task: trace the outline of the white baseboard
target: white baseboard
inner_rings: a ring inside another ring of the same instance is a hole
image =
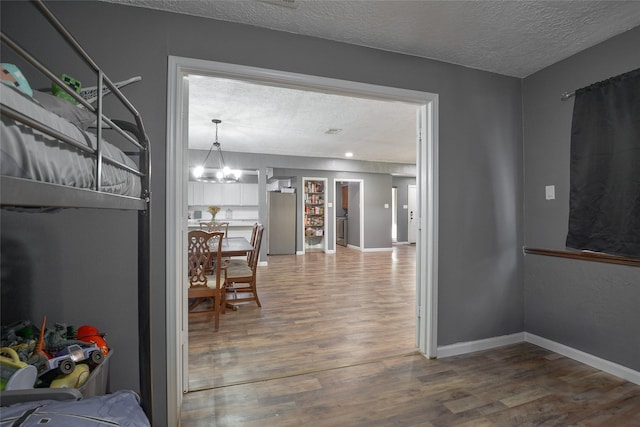
[[[325,253],[328,254],[334,254],[337,252],[334,250],[326,250]]]
[[[437,357],[442,358],[475,352],[490,349],[521,342],[527,342],[554,352],[633,383],[640,385],[640,372],[601,358],[533,334],[524,332],[474,341],[459,343],[438,347],[437,352]]]
[[[296,251],[296,255],[304,255],[305,253],[306,252],[300,251]]]
[[[362,252],[378,252],[389,251],[393,251],[393,248],[391,247],[383,247],[381,248],[366,248],[362,249]]]
[[[516,333],[514,334],[489,338],[475,341],[465,342],[438,347],[437,352],[437,357],[440,358],[447,357],[485,350],[518,343],[524,341],[524,333]]]
[[[531,343],[580,362],[633,383],[640,385],[640,372],[584,352],[530,333],[524,332],[524,341]]]

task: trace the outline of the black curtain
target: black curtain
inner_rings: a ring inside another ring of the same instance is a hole
[[[566,241],[567,247],[582,250],[588,250],[632,257],[640,257],[640,68],[630,72],[576,91],[571,134],[569,229]]]

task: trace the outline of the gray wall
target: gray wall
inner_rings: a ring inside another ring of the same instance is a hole
[[[121,310],[120,307],[137,307],[137,263],[127,250],[112,251],[112,247],[137,248],[137,212],[85,210],[83,216],[76,210],[59,210],[53,213],[27,213],[2,210],[0,214],[2,222],[1,248],[2,258],[2,322],[20,319],[31,320],[39,329],[43,316],[47,316],[47,327],[52,328],[56,322],[77,326],[93,325],[106,334],[105,340],[114,351],[109,364],[113,372],[111,384],[114,390],[127,386],[134,387],[136,383],[118,373],[122,371],[129,373],[135,379],[138,374],[137,315],[134,309]],[[14,318],[8,318],[7,308]],[[23,295],[29,298],[26,305]]]
[[[297,202],[298,210],[296,251],[302,251],[304,236],[301,232],[302,214],[300,210],[302,192],[299,190],[303,177],[327,178],[326,201],[332,203],[335,191],[334,179],[362,179],[365,187],[364,205],[365,209],[364,216],[365,230],[364,249],[391,248],[391,210],[384,208],[384,204],[391,204],[391,173],[406,172],[415,169],[415,165],[389,164],[351,160],[256,154],[226,152],[225,157],[229,163],[240,165],[244,169],[253,169],[261,171],[271,170],[273,175],[281,179],[290,179],[292,187],[297,188]],[[359,205],[360,192],[350,188],[356,183],[349,183],[350,191],[349,225],[348,238],[349,244],[360,246]],[[199,164],[206,155],[206,151],[198,150],[189,150],[190,164]],[[327,210],[327,219],[335,214],[337,206],[341,206],[336,194],[336,206]],[[327,220],[327,236],[332,236],[334,225],[332,221]],[[260,222],[267,224],[266,211],[260,211]],[[327,249],[334,250],[333,240],[329,237]],[[266,262],[266,248],[262,252],[261,260]],[[265,179],[265,173],[258,173],[260,179]],[[298,169],[283,167],[294,164]],[[341,216],[343,212],[341,208],[337,208]],[[388,236],[383,233],[389,229]]]
[[[156,425],[163,425],[166,396],[166,339],[165,298],[167,285],[165,274],[165,191],[166,165],[174,159],[166,153],[167,56],[172,55],[218,61],[435,93],[439,94],[440,194],[438,326],[439,346],[523,331],[522,268],[522,117],[520,80],[431,60],[253,27],[101,2],[49,2],[53,11],[115,81],[141,74],[144,80],[125,90],[141,112],[152,143],[152,301],[153,366]],[[23,3],[1,1],[2,29],[10,34],[20,33],[26,37],[22,43],[36,54],[58,64],[60,72],[73,72],[73,61],[61,52],[52,52],[34,26],[36,21],[23,15]],[[127,239],[130,230],[121,230],[118,219],[105,220],[93,212],[74,211],[60,221],[71,228],[88,216],[99,219],[93,222],[116,237]],[[114,385],[136,387],[135,368],[121,364],[113,369]],[[111,242],[100,245],[103,257],[115,252],[135,258],[135,245],[121,245]],[[108,320],[118,324],[116,317],[127,316],[137,308],[134,300],[124,300]],[[77,254],[77,262],[95,262],[94,252],[83,250]],[[98,277],[91,286],[108,287],[112,280]],[[36,218],[20,219],[24,227],[35,226]],[[65,243],[61,236],[50,244],[61,248]],[[375,202],[390,202],[390,196],[381,195]],[[16,224],[2,222],[2,233]],[[115,349],[123,355],[129,349]],[[133,262],[125,267],[136,268]]]
[[[535,248],[564,250],[568,223],[569,170],[570,136],[573,99],[564,102],[559,99],[562,92],[574,90],[640,67],[638,48],[640,44],[640,26],[630,31],[534,74],[523,80],[525,185],[525,246]],[[640,312],[637,308],[640,301],[640,271],[636,268],[528,255],[525,258],[525,330],[530,332],[637,370],[640,370],[640,344],[637,327],[640,323]],[[556,185],[556,200],[545,201],[544,185]]]
[[[371,235],[366,237],[364,243],[364,248],[388,248],[391,244],[390,233],[388,240],[385,235],[380,235],[379,230],[387,228],[391,220],[390,214],[380,208],[385,204],[390,202],[390,187],[388,200],[380,202],[380,195],[384,198],[387,190],[380,192],[382,188],[387,189],[390,183],[391,174],[415,174],[416,165],[357,161],[356,160],[257,154],[225,152],[225,158],[229,164],[241,165],[243,169],[258,170],[259,191],[266,191],[267,171],[279,179],[290,179],[292,187],[299,188],[302,182],[302,177],[314,177],[327,178],[326,201],[332,201],[335,189],[332,184],[334,179],[363,179],[371,187],[372,195],[364,199],[366,204],[370,198],[371,202],[366,207],[365,214],[367,218],[364,223]],[[208,151],[198,150],[189,150],[190,165],[201,164]],[[349,231],[349,238],[359,247],[359,226],[357,221],[349,225],[355,227],[356,232]],[[259,205],[259,221],[267,225],[267,212],[265,206]],[[303,251],[303,235],[298,233],[296,247],[297,251]],[[331,236],[334,231],[333,224],[330,220],[327,224],[327,236]],[[301,230],[302,214],[298,211],[297,230]],[[327,250],[334,250],[333,239],[327,240]],[[261,253],[261,261],[267,261],[265,244]],[[327,214],[329,218],[336,210],[330,207]],[[301,206],[300,196],[298,195],[297,206]],[[289,169],[293,165],[298,169]]]
[[[364,249],[391,248],[391,234],[390,230],[391,218],[390,209],[384,209],[384,203],[391,203],[391,176],[386,174],[365,173],[337,171],[317,169],[296,169],[274,168],[274,174],[281,176],[289,176],[296,177],[296,183],[302,183],[302,177],[327,178],[326,197],[327,202],[332,202],[335,190],[333,183],[334,179],[362,179],[364,183],[364,193],[360,193],[364,199],[364,222],[365,226]],[[354,198],[358,193],[349,182],[349,244],[359,246],[359,226],[356,221],[352,224],[352,217],[359,215],[358,209],[350,206],[356,202]],[[304,237],[301,233],[297,233],[297,251],[302,250]],[[327,222],[327,236],[332,236],[335,232],[332,220]],[[297,229],[301,230],[302,218],[302,211],[298,209]],[[297,187],[297,198],[298,206],[301,206],[302,191]],[[335,211],[335,207],[327,209],[327,218],[331,217]],[[334,250],[333,239],[329,239],[327,249]]]

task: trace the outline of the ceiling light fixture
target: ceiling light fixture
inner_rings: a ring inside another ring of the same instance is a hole
[[[242,174],[241,170],[233,169],[229,168],[225,163],[220,144],[218,140],[218,126],[222,121],[218,119],[213,119],[212,122],[216,125],[215,135],[215,139],[210,148],[202,164],[193,168],[193,175],[197,180],[206,181],[210,181],[205,174],[205,168],[207,161],[215,149],[218,155],[218,164],[219,168],[215,175],[215,181],[223,183],[231,183],[238,182]]]
[[[354,154],[351,152],[346,152],[345,154],[345,158],[346,157],[350,158],[353,157]]]

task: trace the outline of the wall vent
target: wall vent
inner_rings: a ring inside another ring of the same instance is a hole
[[[329,128],[323,133],[331,135],[340,133],[343,129],[335,128]]]

